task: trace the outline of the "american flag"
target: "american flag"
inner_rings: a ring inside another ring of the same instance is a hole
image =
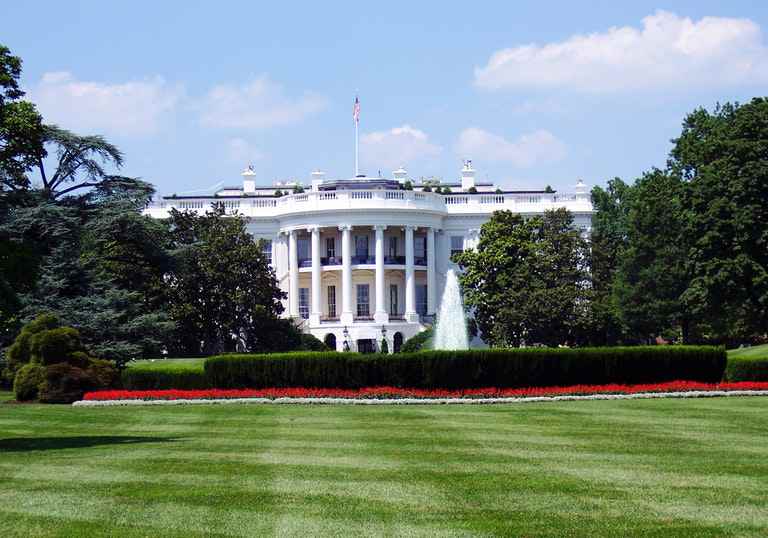
[[[356,123],[359,123],[360,113],[360,105],[358,97],[356,96],[353,108],[353,118]]]

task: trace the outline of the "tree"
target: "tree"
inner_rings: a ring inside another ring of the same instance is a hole
[[[31,319],[41,312],[53,312],[63,321],[79,330],[84,340],[97,355],[122,363],[131,359],[157,355],[163,346],[172,325],[164,311],[164,301],[158,290],[162,290],[163,257],[162,244],[163,224],[140,214],[151,192],[147,184],[126,180],[118,183],[105,182],[85,196],[78,198],[66,197],[55,202],[31,192],[28,197],[37,200],[29,205],[15,207],[0,229],[10,245],[26,246],[27,271],[32,275],[29,285],[19,289],[20,319]]]
[[[628,243],[628,218],[633,188],[617,177],[608,181],[606,189],[597,186],[593,188],[591,195],[593,207],[595,211],[592,219],[591,250],[591,282],[593,294],[591,306],[591,343],[599,345],[615,345],[626,340],[617,303],[613,291],[616,274],[618,267]]]
[[[768,333],[768,212],[766,208],[768,193],[768,98],[755,98],[746,105],[726,104],[718,107],[711,113],[701,108],[686,116],[680,137],[675,140],[670,160],[670,168],[687,182],[684,201],[688,216],[686,223],[686,236],[693,238],[688,256],[691,264],[691,280],[681,299],[697,323],[697,339],[732,344],[753,340]]]
[[[546,185],[545,189],[544,190],[545,193],[553,193],[555,192],[553,188],[549,185]]]
[[[573,216],[563,208],[526,220],[521,216],[508,211],[498,211],[482,226],[478,248],[458,254],[455,259],[464,272],[460,277],[466,305],[472,309],[476,323],[486,341],[495,346],[518,346],[524,343],[562,344],[574,340],[585,321],[588,301],[587,244],[573,224]]]
[[[16,191],[30,187],[27,172],[37,165],[46,155],[43,143],[43,132],[42,119],[33,104],[20,99],[25,95],[19,85],[22,63],[20,58],[12,55],[7,47],[0,45],[0,191]]]
[[[685,215],[682,204],[684,184],[676,175],[659,170],[653,170],[637,181],[632,191],[632,202],[627,221],[627,246],[621,249],[614,291],[622,322],[636,338],[648,341],[657,335],[672,338],[680,337],[687,343],[690,317],[681,301],[681,296],[688,284],[688,243],[684,228]]]
[[[123,164],[122,151],[99,135],[81,136],[55,126],[44,126],[44,142],[54,147],[57,159],[57,165],[52,175],[48,176],[43,160],[39,159],[38,166],[44,195],[52,200],[81,189],[97,187],[105,183],[129,180],[121,176],[108,173],[107,167],[121,168]]]
[[[201,216],[188,212],[172,211],[170,220],[174,265],[166,280],[171,318],[178,324],[174,340],[175,351],[188,355],[209,354],[244,349],[249,350],[270,349],[273,344],[270,339],[275,337],[274,333],[284,331],[283,323],[289,321],[277,319],[283,310],[281,301],[286,296],[278,287],[274,272],[262,251],[262,242],[255,242],[247,232],[245,219],[238,215],[225,216],[223,205],[218,205],[213,211]]]

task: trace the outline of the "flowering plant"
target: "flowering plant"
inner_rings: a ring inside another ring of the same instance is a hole
[[[562,387],[498,388],[493,387],[461,390],[404,388],[380,386],[355,389],[313,388],[215,389],[189,390],[106,390],[86,393],[83,398],[87,401],[140,400],[213,400],[250,398],[271,399],[287,398],[340,399],[456,399],[501,398],[517,398],[611,394],[630,394],[676,392],[768,391],[768,382],[707,383],[687,381],[673,381],[662,383],[627,385],[616,384],[596,385],[577,385]]]

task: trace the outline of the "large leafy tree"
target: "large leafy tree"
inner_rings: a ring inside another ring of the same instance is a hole
[[[574,227],[572,214],[563,209],[545,212],[544,216],[527,219],[508,211],[497,212],[482,226],[478,248],[458,255],[455,260],[464,271],[460,278],[466,304],[472,311],[477,325],[486,341],[495,346],[516,346],[526,343],[538,343],[556,345],[575,341],[585,322],[588,304],[588,247],[579,230]]]
[[[591,194],[592,201],[595,212],[592,223],[591,245],[591,278],[593,294],[591,308],[591,322],[590,339],[591,343],[601,345],[613,345],[625,341],[626,337],[622,326],[620,312],[613,293],[615,277],[624,252],[628,245],[628,218],[631,205],[633,187],[618,178],[609,180],[605,189],[599,186],[594,187]]]
[[[110,169],[120,169],[123,165],[123,154],[118,148],[99,135],[82,136],[49,124],[43,128],[45,146],[52,147],[56,157],[56,166],[51,173],[46,169],[45,162],[40,158],[38,165],[43,194],[50,199],[56,199],[83,189],[98,187],[103,185],[127,180],[127,178],[110,173]]]
[[[728,343],[743,342],[768,333],[768,182],[768,98],[756,98],[746,105],[728,104],[716,107],[712,113],[700,108],[686,117],[680,137],[675,140],[669,167],[687,181],[685,204],[689,214],[685,233],[693,239],[689,254],[692,278],[683,296],[683,303],[692,313],[699,325],[698,336],[703,339]]]
[[[168,255],[164,253],[163,224],[141,215],[139,209],[145,206],[149,186],[143,183],[125,181],[118,185],[111,183],[100,186],[87,196],[54,201],[44,198],[33,204],[15,207],[1,229],[12,245],[29,245],[29,272],[34,275],[33,283],[19,295],[21,318],[30,319],[42,312],[51,312],[79,330],[92,351],[99,356],[122,362],[135,358],[158,356],[173,326],[164,310],[161,298],[162,276],[169,266]]]
[[[615,297],[619,307],[621,320],[632,336],[648,342],[658,335],[670,338],[682,337],[683,341],[688,341],[690,317],[680,299],[688,284],[688,238],[683,230],[686,217],[682,202],[685,186],[678,176],[659,170],[655,170],[646,174],[636,182],[632,194],[632,202],[627,221],[628,245],[622,249],[614,289]]]
[[[170,313],[177,326],[171,349],[174,353],[196,355],[239,350],[255,351],[273,349],[277,332],[285,333],[287,320],[277,319],[283,310],[281,302],[285,295],[279,288],[273,271],[262,251],[262,245],[247,232],[245,219],[238,215],[226,215],[223,206],[217,206],[214,211],[199,215],[189,212],[172,211],[170,222],[173,252],[175,264],[166,281]]]
[[[20,58],[12,55],[7,47],[0,45],[0,192],[11,192],[28,188],[29,182],[27,173],[43,159],[46,155],[43,143],[44,131],[41,117],[32,103],[22,100],[24,94],[19,85],[22,63]],[[7,203],[5,196],[2,203]]]

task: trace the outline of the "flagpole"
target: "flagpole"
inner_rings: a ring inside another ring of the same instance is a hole
[[[359,176],[359,138],[358,134],[359,128],[359,119],[355,123],[355,177]]]

